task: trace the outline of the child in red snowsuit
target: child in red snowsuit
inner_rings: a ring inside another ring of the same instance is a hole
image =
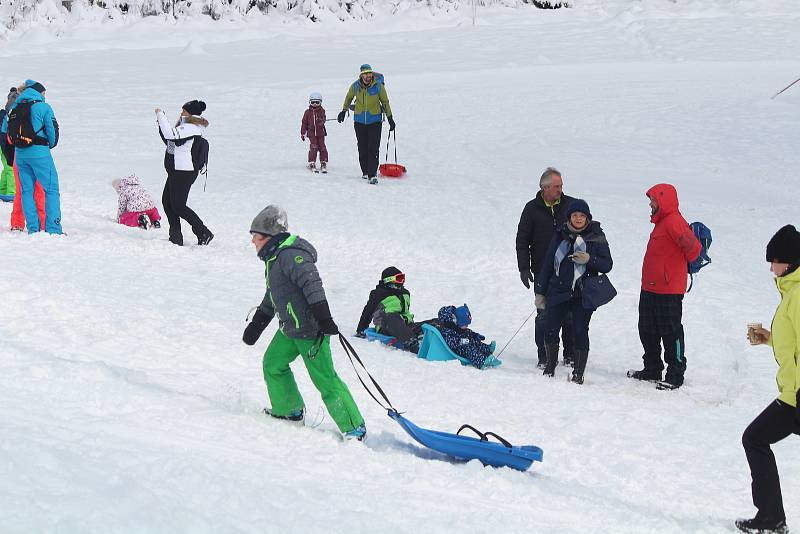
[[[301,123],[301,140],[304,141],[307,136],[310,142],[308,156],[308,169],[316,171],[316,164],[317,154],[319,151],[320,169],[323,173],[327,172],[328,153],[325,143],[326,130],[325,128],[326,116],[325,109],[321,106],[322,98],[321,94],[315,92],[310,95],[309,102],[309,107],[304,113]]]

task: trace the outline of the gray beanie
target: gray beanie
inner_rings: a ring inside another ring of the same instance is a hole
[[[260,212],[253,220],[249,231],[272,236],[288,231],[288,224],[287,215],[284,209],[278,206],[273,205],[269,205]]]

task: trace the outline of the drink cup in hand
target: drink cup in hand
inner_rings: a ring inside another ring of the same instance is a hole
[[[760,332],[762,329],[762,323],[747,323],[747,336],[749,341],[751,345],[756,345],[760,344],[764,342],[764,337]]]

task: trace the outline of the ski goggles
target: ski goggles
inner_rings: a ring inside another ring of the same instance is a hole
[[[389,283],[394,283],[402,285],[405,281],[405,273],[399,273],[394,275],[383,278],[383,282],[388,284]]]
[[[319,100],[311,100],[310,103],[310,105],[315,106],[321,105],[321,101]]]

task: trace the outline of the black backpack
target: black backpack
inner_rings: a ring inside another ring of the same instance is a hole
[[[48,140],[44,137],[37,135],[43,130],[44,126],[38,131],[34,131],[31,118],[31,106],[37,102],[31,101],[19,102],[8,114],[7,121],[7,133],[11,144],[16,148],[26,148],[35,145],[40,145],[49,146]]]
[[[202,174],[207,174],[207,169],[209,150],[209,143],[204,137],[197,135],[199,136],[194,136],[191,151],[193,168]]]

